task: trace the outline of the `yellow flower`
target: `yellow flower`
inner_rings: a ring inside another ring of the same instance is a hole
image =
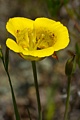
[[[7,39],[6,43],[7,47],[14,51],[15,52],[20,54],[24,59],[31,60],[39,60],[51,55],[56,51],[60,50],[66,47],[69,43],[69,37],[67,28],[60,23],[50,19],[46,18],[38,18],[34,20],[26,19],[28,18],[18,17],[13,17],[15,18],[10,18],[8,22],[7,23],[6,27],[7,31],[13,35],[16,39],[16,41],[10,38]]]

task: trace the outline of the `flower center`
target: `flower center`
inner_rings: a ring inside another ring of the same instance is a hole
[[[16,36],[16,40],[19,46],[20,45],[23,49],[28,50],[38,50],[47,48],[53,46],[55,44],[56,40],[55,37],[56,39],[55,35],[48,30],[47,32],[46,30],[42,31],[30,30],[25,28],[24,30],[18,30],[16,31],[17,35]]]
[[[46,30],[44,33],[44,31],[40,33],[37,33],[36,40],[36,48],[38,49],[42,49],[50,47],[54,45],[55,43],[55,35],[51,33],[47,33]]]

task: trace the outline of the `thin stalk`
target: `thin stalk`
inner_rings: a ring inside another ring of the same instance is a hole
[[[5,55],[4,62],[5,63],[5,67],[6,71],[8,71],[8,67],[9,59],[9,49],[6,45]]]
[[[67,94],[66,105],[64,117],[64,120],[68,120],[68,112],[69,104],[70,92],[70,86],[71,80],[71,76],[68,76],[68,81]]]
[[[10,87],[11,91],[12,98],[13,102],[14,109],[16,120],[20,120],[20,118],[17,106],[14,93],[12,85],[10,76],[8,70],[8,64],[9,60],[8,62],[9,58],[9,51],[7,48],[6,51],[5,57],[6,56],[4,61],[4,58],[3,53],[1,49],[2,57],[2,59],[1,57],[3,64],[4,68],[8,77]]]
[[[8,77],[11,90],[12,97],[14,108],[14,109],[16,120],[20,120],[19,112],[18,111],[16,102],[13,89],[11,81],[10,76],[7,70],[6,72]]]
[[[39,90],[37,77],[36,65],[35,61],[32,61],[32,66],[34,79],[35,86],[36,92],[37,101],[38,107],[38,113],[39,115],[38,120],[42,120],[42,116],[41,107],[40,99]]]

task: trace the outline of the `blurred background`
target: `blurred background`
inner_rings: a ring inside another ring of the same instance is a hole
[[[71,86],[70,104],[69,109],[69,119],[72,120],[78,120],[79,117],[80,119],[80,0],[0,0],[0,43],[2,47],[3,51],[4,54],[5,52],[5,42],[7,38],[6,23],[9,18],[20,16],[18,17],[24,17],[29,18],[34,20],[38,17],[47,17],[52,19],[58,21],[62,22],[68,28],[70,37],[70,42],[69,46],[65,49],[58,52],[57,53],[59,60],[50,57],[38,62],[37,63],[38,80],[40,93],[41,102],[43,115],[43,120],[63,120],[64,113],[65,109],[66,96],[67,84],[67,77],[65,74],[65,67],[66,61],[72,56],[70,56],[68,51],[70,50],[71,51],[78,56],[76,70],[72,77]],[[9,69],[9,70],[14,90],[16,96],[16,100],[18,105],[19,111],[21,118],[21,120],[29,120],[28,112],[27,111],[27,107],[30,111],[30,115],[31,113],[32,120],[37,120],[37,104],[34,85],[32,70],[31,62],[30,61],[26,61],[21,58],[15,53],[11,51],[10,50]],[[10,89],[7,77],[1,59],[0,62],[0,120],[15,120],[13,107]]]

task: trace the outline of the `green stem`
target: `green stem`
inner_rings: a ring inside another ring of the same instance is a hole
[[[14,109],[16,120],[20,120],[20,118],[17,106],[14,93],[12,85],[10,76],[8,70],[9,56],[9,50],[6,46],[5,60],[3,55],[2,48],[1,51],[2,57],[1,57],[3,64],[5,70],[8,77],[10,87],[11,91],[12,98],[13,102]]]
[[[37,76],[36,65],[35,61],[32,61],[32,65],[33,71],[34,80],[36,92],[37,101],[38,107],[38,112],[39,116],[38,120],[42,120],[42,115],[41,108],[40,97],[39,92],[38,83]]]
[[[64,120],[67,120],[68,118],[68,112],[69,104],[70,92],[70,88],[71,76],[68,76],[68,81],[67,94],[66,105],[64,117]]]
[[[11,91],[12,98],[13,102],[14,109],[16,120],[20,120],[20,118],[17,106],[14,93],[12,85],[10,76],[8,70],[9,56],[9,50],[6,46],[5,60],[3,54],[2,50],[1,48],[2,58],[1,57],[3,64],[5,70],[8,77],[10,87]]]
[[[6,71],[8,71],[8,67],[9,59],[9,49],[6,45],[5,55],[4,62],[5,63],[5,67]]]
[[[14,109],[16,120],[20,120],[19,112],[18,111],[16,102],[14,93],[11,81],[10,76],[8,71],[6,71],[8,77],[11,90],[13,103],[14,107]]]

